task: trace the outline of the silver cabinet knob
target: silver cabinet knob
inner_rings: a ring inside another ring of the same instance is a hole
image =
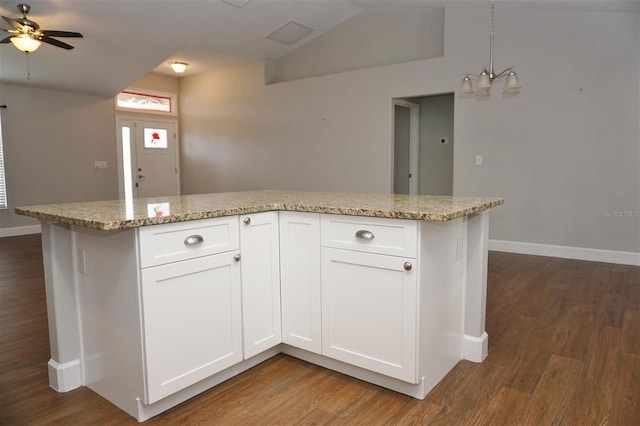
[[[240,254],[236,254],[233,258],[236,262],[239,262],[241,260],[241,256]]]
[[[371,232],[367,230],[360,230],[356,232],[355,237],[360,239],[371,240],[375,238],[375,235]]]
[[[245,217],[243,221],[245,225],[250,225],[251,223],[251,218],[249,217]]]
[[[410,271],[412,268],[412,264],[409,262],[405,262],[403,266],[406,271]]]
[[[190,235],[192,236],[188,236],[184,241],[184,244],[187,245],[193,245],[201,243],[205,240],[204,239],[201,235]]]

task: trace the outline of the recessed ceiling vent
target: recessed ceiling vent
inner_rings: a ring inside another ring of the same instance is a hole
[[[290,21],[284,25],[267,36],[266,38],[286,45],[290,45],[296,42],[304,37],[315,30],[312,28],[294,21]]]
[[[248,4],[251,0],[223,0],[223,2],[235,7],[240,8],[241,8]]]

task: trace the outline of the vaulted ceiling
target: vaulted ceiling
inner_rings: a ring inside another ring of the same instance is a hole
[[[317,36],[354,17],[368,7],[425,7],[448,4],[488,7],[490,1],[451,0],[157,0],[22,0],[33,6],[29,17],[44,29],[82,32],[83,39],[61,39],[76,47],[68,51],[47,44],[28,56],[8,44],[0,44],[0,83],[24,85],[106,96],[112,96],[150,71],[171,72],[168,65],[169,60],[180,60],[191,64],[186,75],[258,60],[266,57],[277,58],[297,48]],[[499,0],[495,3],[511,7],[541,7],[628,11],[640,9],[640,0]],[[315,29],[296,43],[285,45],[265,37],[291,20]],[[0,0],[0,15],[15,18],[21,17],[16,8],[17,0]],[[3,20],[0,28],[9,28]],[[32,77],[27,81],[27,69]]]

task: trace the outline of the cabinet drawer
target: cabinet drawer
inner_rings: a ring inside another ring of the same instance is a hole
[[[417,258],[417,221],[409,220],[339,215],[322,215],[321,230],[322,247],[327,247],[398,256]]]
[[[143,268],[234,250],[239,249],[239,228],[237,216],[225,217],[143,227],[138,229],[141,265]]]

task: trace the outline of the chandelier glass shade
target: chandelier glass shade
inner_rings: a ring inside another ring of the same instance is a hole
[[[493,83],[497,79],[505,78],[505,83],[503,93],[513,95],[518,94],[521,88],[518,77],[513,67],[509,67],[501,72],[496,74],[494,70],[494,13],[495,8],[493,0],[492,0],[491,9],[490,55],[489,70],[485,66],[479,74],[466,73],[459,87],[459,93],[467,95],[486,96],[490,96]],[[476,86],[476,90],[474,91],[472,79],[477,80]]]

